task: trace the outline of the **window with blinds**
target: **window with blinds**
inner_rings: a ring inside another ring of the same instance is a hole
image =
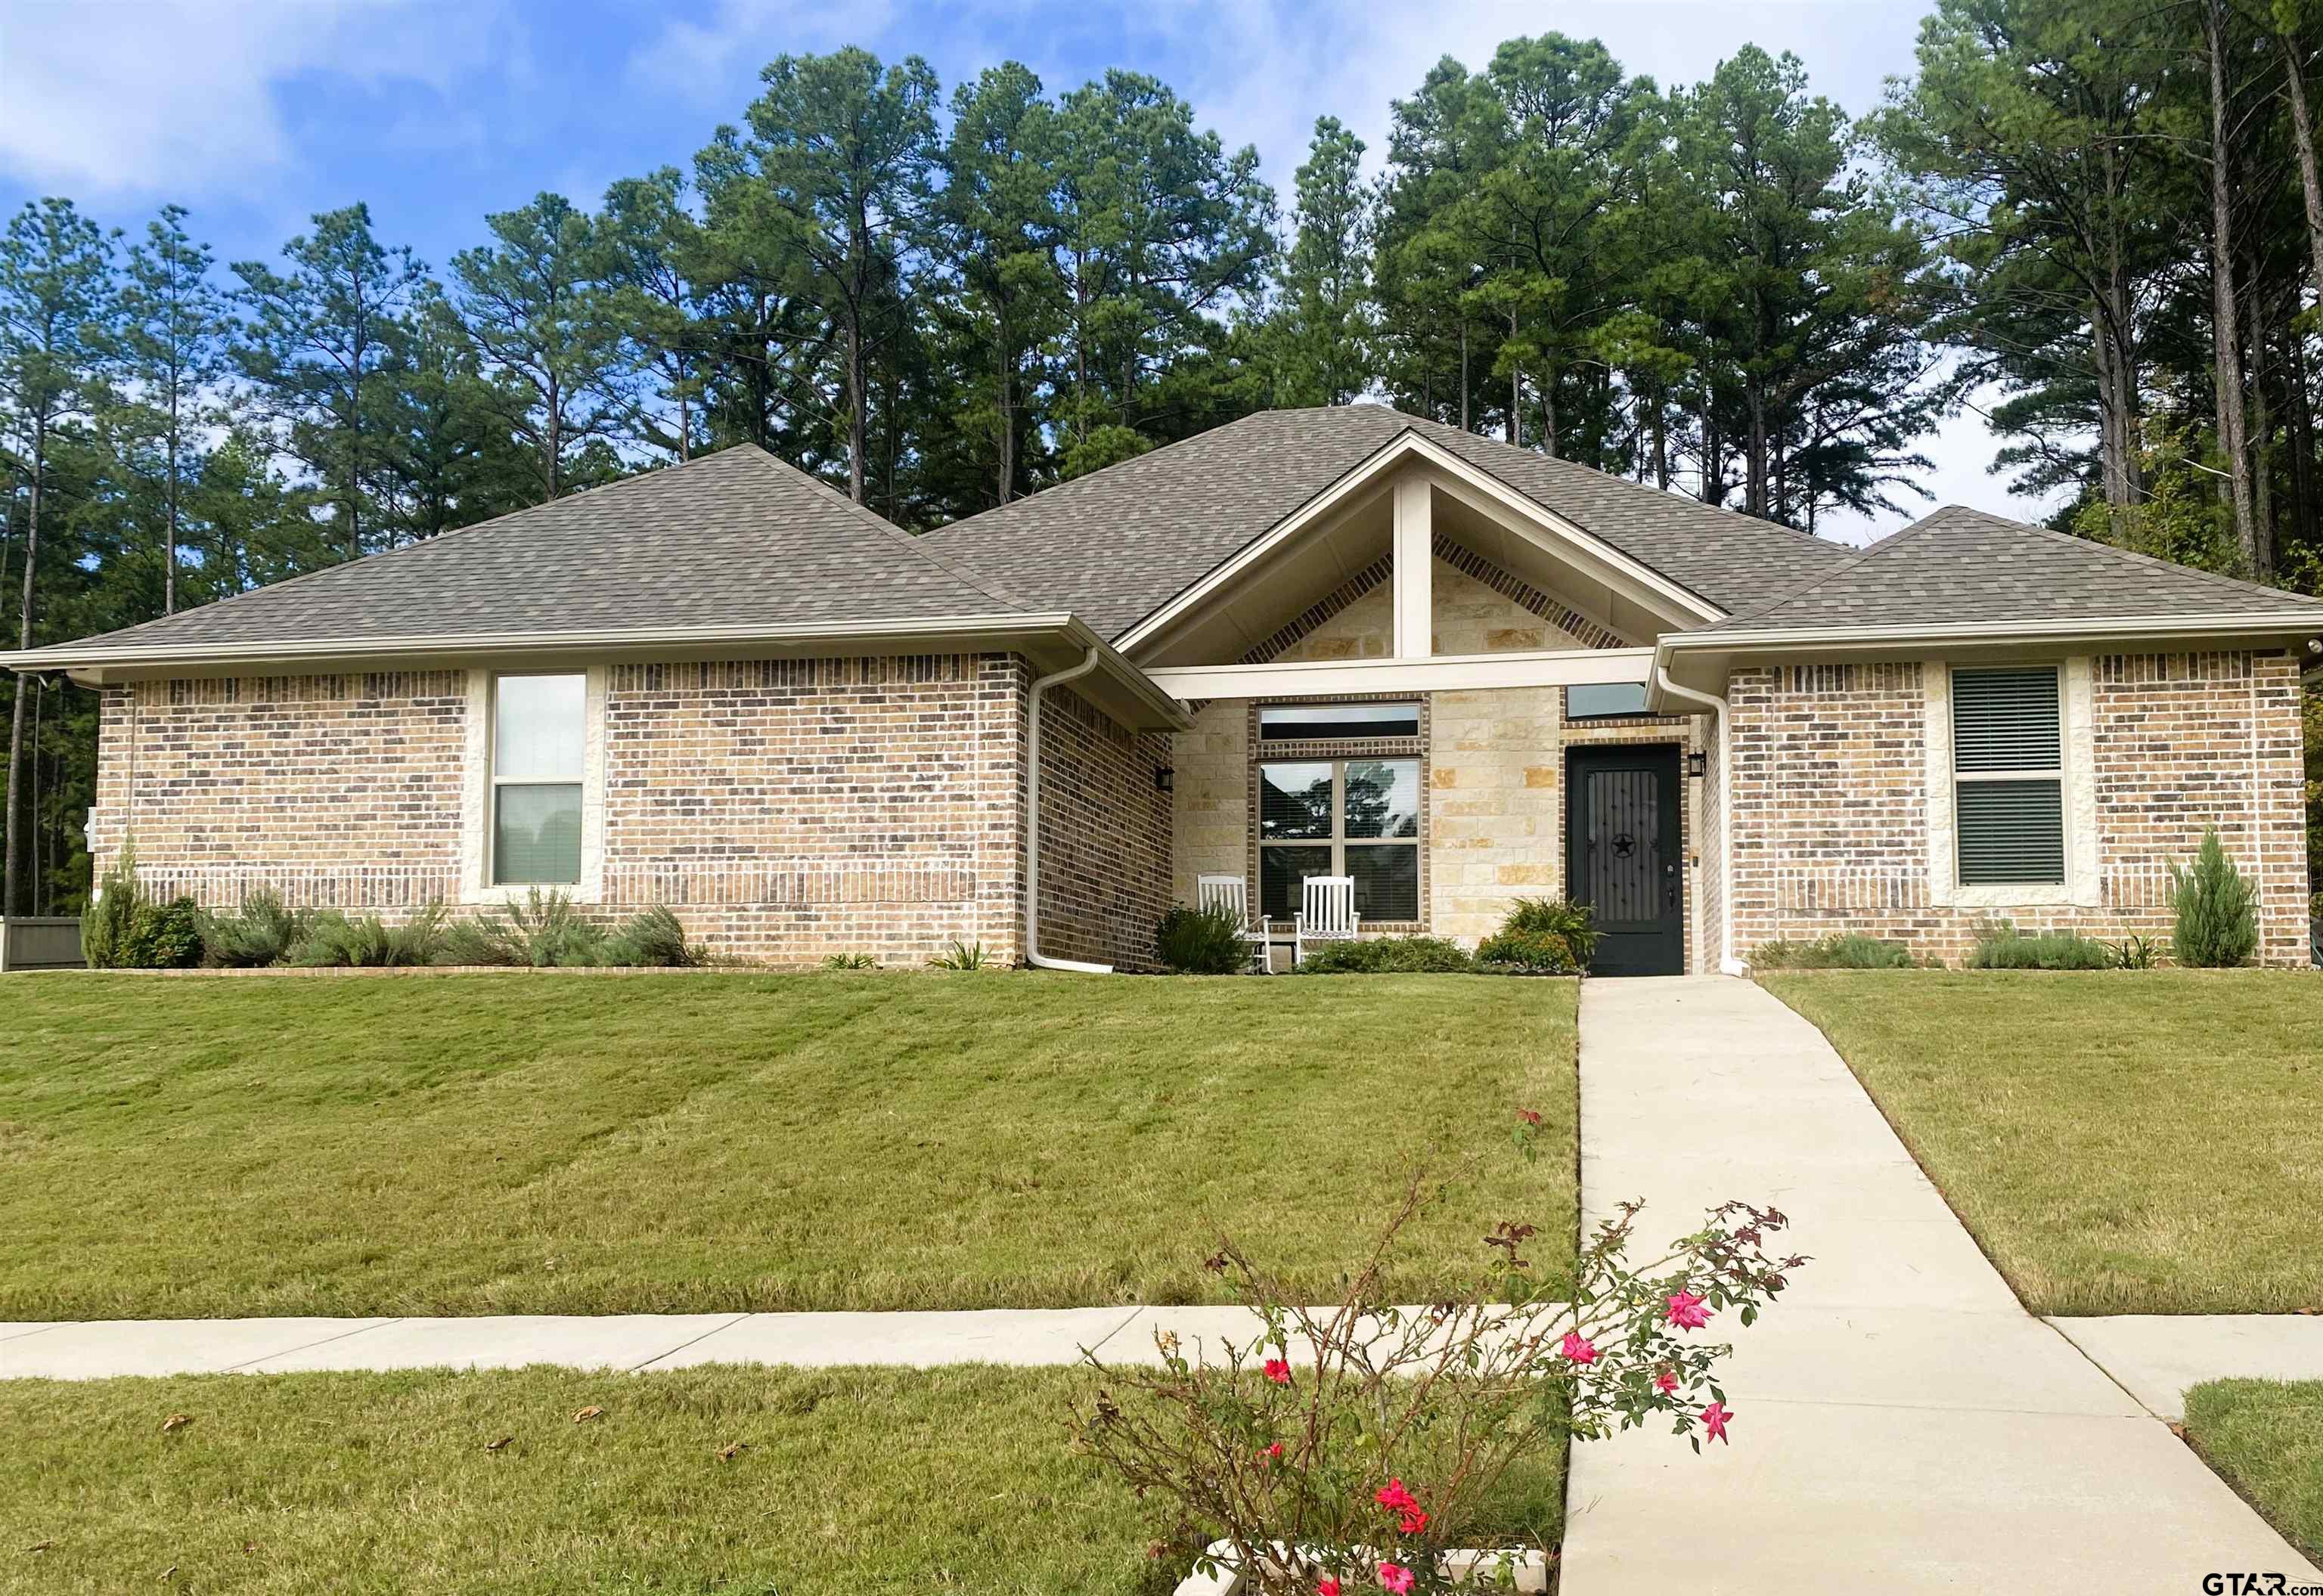
[[[1958,875],[1960,885],[2061,884],[2065,879],[2060,673],[2052,666],[1955,670],[1951,676]]]

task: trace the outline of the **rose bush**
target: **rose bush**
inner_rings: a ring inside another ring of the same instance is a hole
[[[1628,1261],[1640,1203],[1627,1203],[1587,1237],[1570,1271],[1537,1270],[1522,1254],[1536,1228],[1510,1218],[1494,1225],[1468,1290],[1418,1309],[1378,1300],[1383,1267],[1432,1188],[1418,1171],[1335,1306],[1304,1307],[1229,1239],[1208,1261],[1254,1316],[1252,1337],[1215,1344],[1213,1356],[1158,1334],[1153,1366],[1109,1366],[1088,1355],[1103,1383],[1076,1416],[1077,1445],[1161,1510],[1159,1550],[1187,1554],[1202,1571],[1242,1570],[1246,1591],[1331,1596],[1446,1590],[1464,1574],[1484,1583],[1507,1576],[1514,1562],[1492,1557],[1473,1570],[1445,1559],[1455,1549],[1499,1550],[1479,1509],[1512,1463],[1539,1450],[1665,1420],[1698,1452],[1706,1439],[1727,1443],[1734,1417],[1716,1373],[1731,1346],[1700,1335],[1721,1315],[1749,1326],[1805,1259],[1768,1253],[1768,1240],[1787,1224],[1781,1213],[1729,1201],[1648,1263]],[[1520,1110],[1516,1142],[1529,1158],[1538,1115]]]

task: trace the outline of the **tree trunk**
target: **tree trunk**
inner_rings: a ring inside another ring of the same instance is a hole
[[[1506,441],[1512,445],[1520,444],[1520,421],[1521,404],[1520,370],[1512,369],[1510,375],[1510,393],[1506,428]],[[1510,319],[1510,335],[1512,341],[1519,330],[1517,315],[1511,310]]]
[[[996,317],[996,401],[999,429],[997,482],[997,504],[1005,506],[1012,501],[1015,467],[1014,359],[1007,342],[1005,317]]]
[[[2302,338],[2295,335],[2286,340],[2289,454],[2291,491],[2291,530],[2302,545],[2311,546],[2318,541],[2318,527],[2315,463],[2316,438]]]
[[[5,868],[0,868],[0,916],[14,913],[18,898],[23,788],[23,757],[24,738],[25,677],[18,676],[13,702],[7,769]],[[45,425],[35,422],[31,462],[27,529],[17,645],[20,650],[32,647],[41,487],[45,461]]]
[[[1543,426],[1543,448],[1551,458],[1560,458],[1559,420],[1556,400],[1556,374],[1553,370],[1545,373],[1541,381],[1541,408]]]
[[[1460,326],[1460,428],[1464,433],[1471,430],[1470,392],[1471,383],[1469,331],[1464,316]]]
[[[2231,178],[2227,136],[2228,104],[2226,59],[2226,0],[2206,0],[2202,20],[2208,48],[2211,117],[2210,197],[2217,406],[2220,447],[2227,461],[2236,533],[2246,575],[2263,583],[2272,576],[2271,549],[2263,546],[2256,518],[2249,454],[2243,364],[2239,344],[2241,320],[2233,261]]]
[[[2312,274],[2318,298],[2323,298],[2323,178],[2319,178],[2314,131],[2303,79],[2303,69],[2293,39],[2286,34],[2282,40],[2303,197]]]
[[[868,440],[865,412],[867,371],[858,317],[850,314],[845,331],[849,418],[849,490],[851,500],[858,505],[865,503],[866,492],[865,453]]]
[[[1748,383],[1748,399],[1750,421],[1750,432],[1746,453],[1746,513],[1765,519],[1768,514],[1768,463],[1765,396],[1760,381],[1754,375]]]
[[[173,376],[170,402],[169,452],[165,537],[164,589],[164,615],[174,614],[179,518],[179,394]]]

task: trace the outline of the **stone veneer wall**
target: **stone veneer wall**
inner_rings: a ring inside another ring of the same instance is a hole
[[[1757,667],[1733,673],[1727,693],[1734,712],[1734,940],[1740,958],[1765,942],[1855,931],[1908,942],[1916,953],[1958,962],[1969,949],[1977,919],[2006,916],[2025,929],[2070,929],[2106,938],[2170,934],[2167,864],[2189,858],[2210,824],[2261,891],[2261,962],[2307,964],[2307,879],[2297,663],[2285,654],[2223,653],[2098,656],[2090,664],[2096,850],[2096,903],[1955,906],[1934,903],[1929,877],[1925,680],[1921,662]]]
[[[1172,738],[1167,733],[1138,733],[1116,723],[1067,687],[1048,692],[1043,707],[1042,775],[1041,951],[1045,956],[1141,970],[1156,968],[1153,931],[1157,922],[1172,900],[1172,794],[1157,789],[1154,772],[1172,764]]]
[[[805,965],[835,951],[867,951],[888,962],[918,963],[959,936],[1005,963],[1021,957],[1024,665],[1013,656],[950,655],[914,658],[688,663],[611,666],[604,712],[604,919],[664,902],[713,947],[751,960]],[[467,700],[464,670],[143,683],[108,690],[104,702],[95,838],[100,872],[133,826],[142,876],[156,889],[231,908],[251,886],[272,885],[291,902],[397,916],[432,899],[460,903]],[[1077,777],[1051,775],[1070,812]]]

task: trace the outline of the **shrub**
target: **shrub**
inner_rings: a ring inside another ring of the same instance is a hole
[[[1466,951],[1447,939],[1419,935],[1329,941],[1310,948],[1296,973],[1310,975],[1400,973],[1467,973],[1474,969],[1474,960]]]
[[[2215,826],[2208,830],[2190,870],[2171,863],[2175,922],[2172,941],[2173,957],[2180,965],[2202,968],[2231,968],[2246,963],[2258,945],[2254,887],[2226,853]]]
[[[2114,948],[2116,968],[2129,970],[2143,970],[2153,968],[2167,951],[2167,945],[2160,940],[2133,934]]]
[[[1224,907],[1190,908],[1180,903],[1167,910],[1157,923],[1155,944],[1159,962],[1174,973],[1202,975],[1231,975],[1250,968],[1253,957],[1251,944],[1238,918]]]
[[[644,910],[621,925],[603,945],[601,961],[609,966],[659,968],[691,968],[707,964],[711,959],[707,948],[686,941],[683,924],[667,906],[657,904]]]
[[[1313,1309],[1226,1239],[1207,1264],[1254,1317],[1251,1340],[1187,1343],[1157,1332],[1157,1360],[1109,1365],[1085,1353],[1101,1384],[1074,1408],[1075,1445],[1151,1503],[1158,1543],[1190,1552],[1199,1573],[1243,1573],[1245,1589],[1265,1593],[1449,1589],[1446,1550],[1495,1546],[1486,1536],[1492,1484],[1521,1458],[1633,1428],[1666,1425],[1695,1447],[1724,1436],[1728,1418],[1719,1367],[1732,1349],[1691,1335],[1718,1312],[1748,1327],[1805,1261],[1764,1252],[1784,1216],[1728,1202],[1654,1261],[1631,1262],[1627,1253],[1640,1205],[1626,1203],[1587,1238],[1569,1272],[1539,1271],[1521,1255],[1536,1227],[1503,1218],[1492,1230],[1467,1283],[1429,1308],[1400,1308],[1383,1287],[1402,1233],[1426,1202],[1444,1197],[1420,1172],[1351,1272],[1336,1304]],[[1477,1589],[1515,1571],[1506,1564],[1477,1570]]]
[[[303,967],[399,968],[422,966],[436,962],[445,945],[446,931],[443,904],[431,901],[402,925],[389,926],[373,915],[352,921],[335,911],[318,911],[312,918],[307,937],[293,949],[288,962]]]
[[[877,961],[870,954],[862,952],[837,953],[827,956],[822,962],[824,968],[833,970],[864,970],[877,968]]]
[[[1907,948],[1902,943],[1881,940],[1861,933],[1838,933],[1808,941],[1770,941],[1753,952],[1749,961],[1755,968],[1848,968],[1852,969],[1910,968],[1914,962]]]
[[[143,902],[138,907],[125,939],[118,945],[117,960],[122,968],[176,969],[192,968],[203,961],[202,913],[193,899],[183,895],[163,903]]]
[[[528,890],[523,901],[510,901],[501,912],[488,911],[474,919],[445,928],[439,958],[448,963],[546,968],[593,966],[603,962],[607,936],[602,927],[583,918],[565,894],[553,890],[545,894],[536,887]]]
[[[1501,973],[1537,975],[1574,975],[1587,968],[1600,937],[1593,926],[1592,906],[1559,899],[1518,899],[1498,931],[1480,943],[1474,959],[1477,968]]]
[[[136,876],[133,839],[128,839],[101,881],[80,922],[83,955],[90,968],[126,968],[125,958],[137,917],[148,902]]]
[[[289,909],[272,887],[260,886],[245,894],[237,915],[206,917],[202,927],[205,962],[217,968],[263,968],[280,964],[308,935],[311,916],[306,912]]]
[[[969,971],[982,969],[987,964],[989,957],[980,941],[968,944],[955,938],[947,951],[929,959],[929,967],[946,970]]]
[[[1975,942],[1965,961],[1967,968],[1988,969],[2101,970],[2116,967],[2117,952],[2107,943],[2066,930],[2024,934],[2008,921],[1983,921],[1974,926]]]

